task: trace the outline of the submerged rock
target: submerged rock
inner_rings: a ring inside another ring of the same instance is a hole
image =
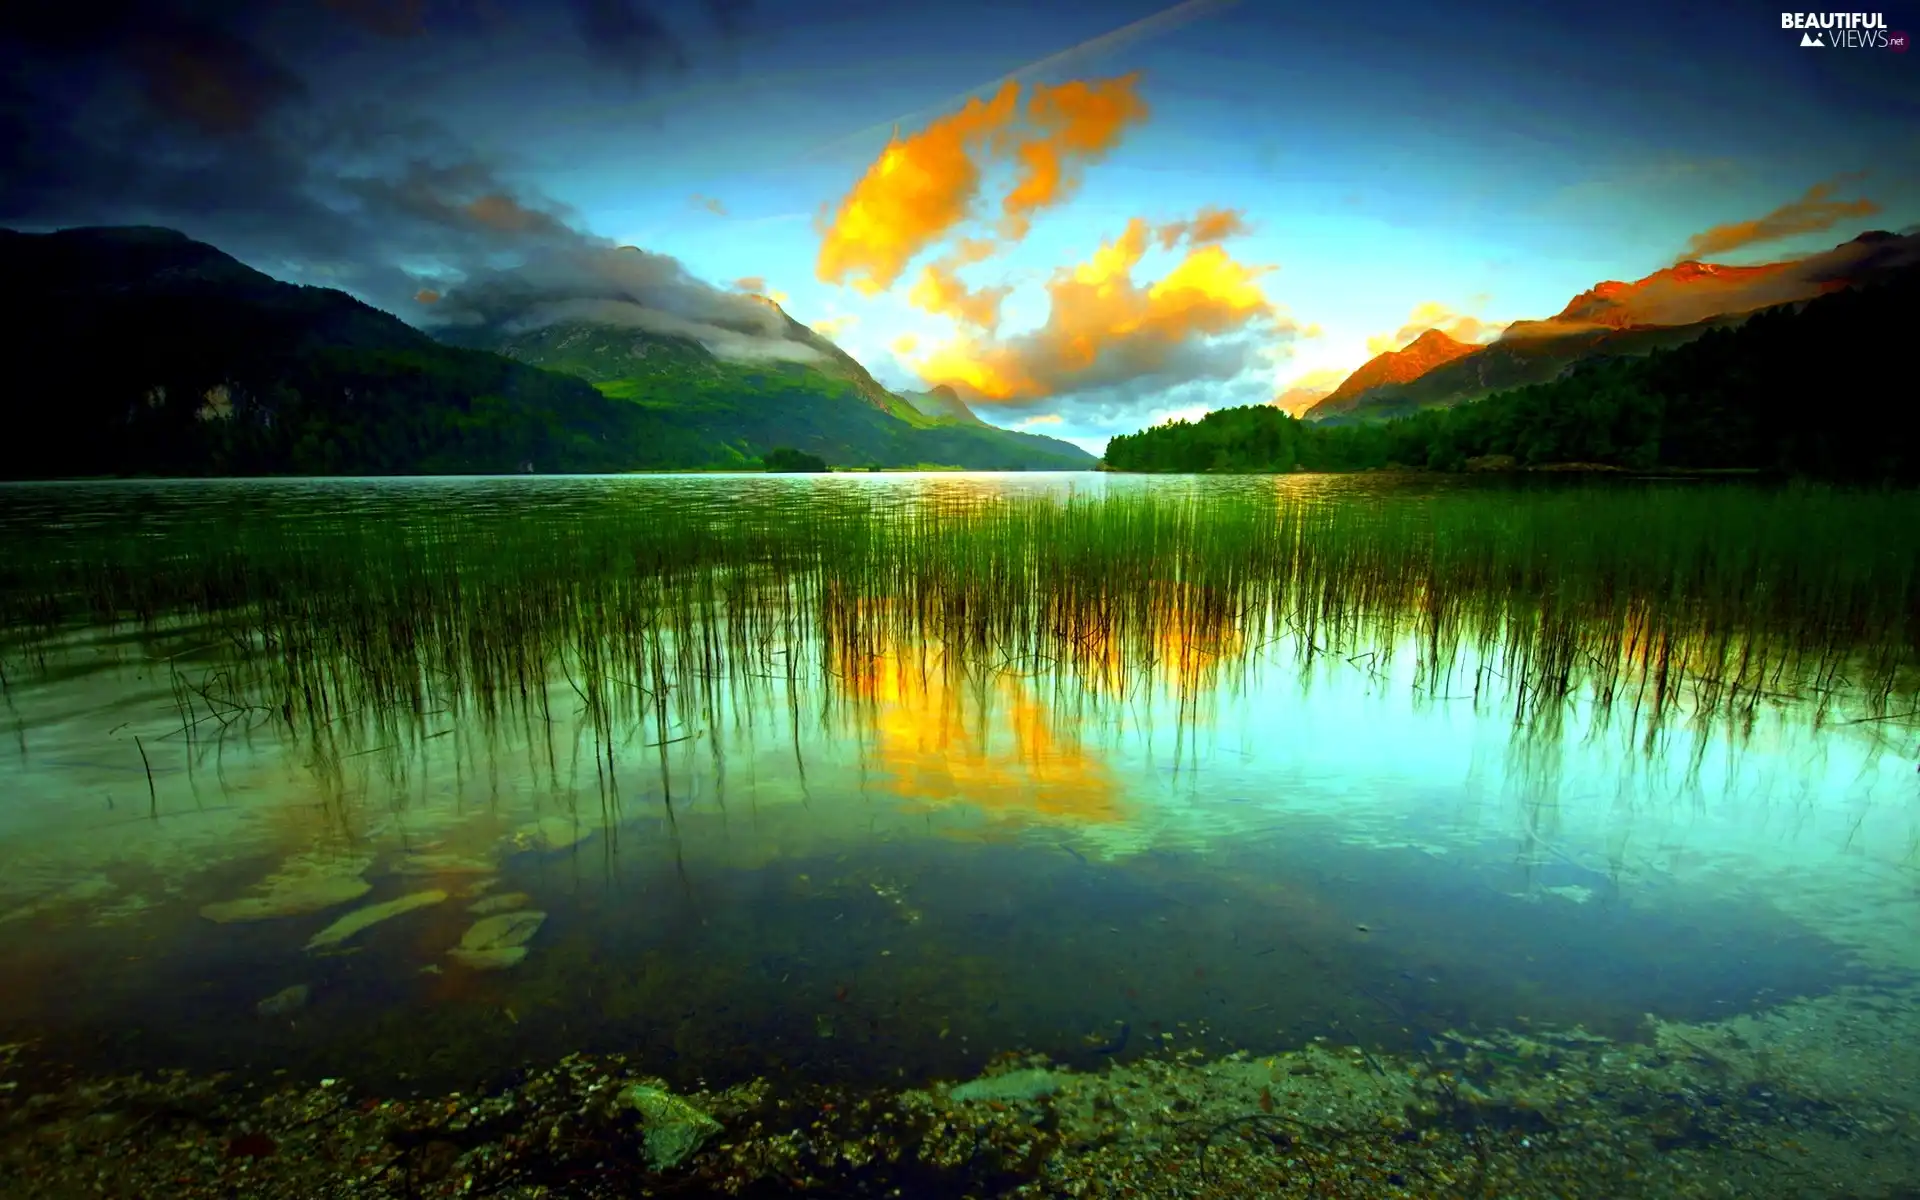
[[[430,889],[405,895],[389,901],[360,908],[343,916],[312,937],[305,946],[310,951],[338,945],[371,926],[412,910],[445,902],[448,897],[446,891]]]
[[[499,869],[492,859],[447,852],[409,854],[400,859],[395,866],[397,873],[404,875],[452,875],[456,874],[495,875]]]
[[[260,1016],[269,1017],[284,1016],[304,1008],[310,999],[311,989],[307,984],[298,984],[286,988],[258,1002],[256,1009]]]
[[[498,969],[514,966],[527,956],[526,945],[545,921],[547,913],[534,911],[517,911],[484,918],[468,929],[457,946],[448,952],[450,957],[465,965],[477,970]]]
[[[261,882],[253,896],[203,905],[201,916],[218,923],[257,921],[316,912],[358,899],[372,888],[361,876],[371,864],[371,857],[355,856],[342,858],[301,857],[288,862],[281,871]]]
[[[486,915],[505,912],[523,908],[530,902],[530,895],[522,892],[509,892],[485,898],[469,906],[467,912],[477,915]]]
[[[594,833],[594,827],[573,817],[554,815],[545,817],[517,829],[508,840],[514,849],[549,851],[571,848]]]
[[[949,1093],[951,1099],[958,1102],[979,1101],[1027,1101],[1051,1094],[1059,1089],[1060,1080],[1054,1072],[1043,1069],[1024,1069],[980,1078],[953,1087]]]
[[[640,1113],[643,1123],[645,1148],[651,1165],[657,1170],[668,1170],[680,1165],[708,1138],[723,1129],[719,1122],[701,1109],[663,1089],[642,1085],[632,1085],[620,1092],[620,1100]]]

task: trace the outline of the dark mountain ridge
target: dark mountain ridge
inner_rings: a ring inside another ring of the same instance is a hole
[[[1374,359],[1302,415],[1308,420],[1340,423],[1386,420],[1431,408],[1456,406],[1503,390],[1552,381],[1588,357],[1638,356],[1686,344],[1715,330],[1732,327],[1754,312],[1882,281],[1920,261],[1920,236],[1870,230],[1830,250],[1799,259],[1743,267],[1684,260],[1633,282],[1604,281],[1576,295],[1551,319],[1515,321],[1495,340],[1396,379],[1382,380],[1363,376],[1381,360]]]
[[[1175,422],[1111,440],[1104,459],[1111,469],[1150,472],[1426,469],[1443,471],[1567,467],[1679,472],[1732,470],[1875,485],[1920,483],[1920,407],[1885,362],[1886,347],[1902,345],[1920,308],[1919,264],[1882,274],[1871,282],[1733,317],[1681,345],[1642,354],[1592,355],[1563,370],[1553,380],[1505,390],[1474,403],[1425,409],[1396,419],[1359,423],[1301,421],[1268,404],[1214,411],[1197,422]]]
[[[1093,458],[1069,444],[995,428],[932,420],[883,388],[833,343],[782,314],[808,363],[731,364],[691,339],[633,332],[621,349],[630,365],[642,343],[657,369],[651,393],[632,386],[633,373],[601,380],[561,373],[539,362],[555,332],[532,330],[506,355],[482,344],[485,331],[462,330],[450,345],[338,290],[283,283],[177,231],[149,227],[80,227],[40,235],[0,229],[0,266],[22,303],[0,330],[0,347],[20,371],[33,434],[0,445],[0,478],[137,475],[570,472],[751,465],[776,445],[794,445],[845,465],[1085,468]]]

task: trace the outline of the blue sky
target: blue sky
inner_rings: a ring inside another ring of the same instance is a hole
[[[1920,56],[1877,49],[1802,49],[1776,11],[1752,5],[1658,5],[1635,0],[1598,11],[1407,3],[1302,10],[1259,2],[877,4],[630,8],[623,3],[411,5],[358,1],[243,28],[253,44],[295,73],[316,111],[421,120],[474,151],[502,186],[561,211],[577,229],[677,258],[692,275],[724,287],[758,279],[796,317],[825,329],[890,386],[924,386],[913,361],[965,329],[910,302],[912,273],[967,234],[988,235],[1014,166],[983,151],[975,221],[949,227],[891,288],[874,295],[819,277],[823,227],[898,131],[905,139],[1012,75],[1025,89],[1132,75],[1148,114],[1081,169],[1072,198],[1037,212],[1030,230],[959,273],[972,287],[1010,286],[994,338],[1004,342],[1049,320],[1047,279],[1088,259],[1139,217],[1155,228],[1211,208],[1239,213],[1248,230],[1218,248],[1256,276],[1272,315],[1229,333],[1233,354],[1165,360],[1158,371],[1105,370],[1089,383],[976,405],[989,420],[1075,438],[1090,446],[1175,413],[1270,400],[1302,381],[1324,387],[1422,322],[1483,335],[1510,319],[1547,316],[1599,279],[1635,279],[1672,262],[1702,230],[1764,216],[1824,185],[1833,211],[1793,223],[1806,230],[1716,254],[1722,262],[1771,261],[1827,247],[1869,228],[1907,229],[1920,220]],[[157,198],[139,210],[285,273],[327,276],[327,256],[264,235],[277,215],[168,209]],[[1130,275],[1145,290],[1189,248],[1147,251]],[[393,235],[365,252],[427,262],[437,243],[406,244]],[[379,36],[371,12],[414,19],[407,36]],[[623,15],[656,19],[674,40],[653,39]],[[76,219],[99,219],[112,205],[68,201]],[[1920,26],[1916,9],[1883,14],[1890,29]],[[48,201],[1,216],[58,219]],[[325,255],[351,257],[352,241],[335,237]],[[895,353],[909,333],[917,354]]]

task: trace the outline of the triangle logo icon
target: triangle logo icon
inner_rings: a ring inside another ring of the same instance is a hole
[[[1800,46],[1803,47],[1825,47],[1820,35],[1816,35],[1812,33],[1803,33],[1803,37]]]

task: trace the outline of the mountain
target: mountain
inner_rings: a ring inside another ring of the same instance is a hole
[[[1547,332],[1549,328],[1571,329],[1584,326],[1624,329],[1653,325],[1671,326],[1691,324],[1734,312],[1751,311],[1775,301],[1800,300],[1833,288],[1830,284],[1807,289],[1795,288],[1790,270],[1797,264],[1791,261],[1751,266],[1729,266],[1688,260],[1665,268],[1634,282],[1604,281],[1577,295],[1549,322],[1517,322],[1521,332]],[[1771,294],[1774,283],[1786,285],[1779,296]]]
[[[1342,409],[1328,410],[1317,404],[1304,415],[1307,420],[1340,422],[1385,420],[1430,408],[1450,407],[1512,388],[1552,381],[1591,357],[1633,357],[1687,343],[1715,328],[1737,324],[1745,314],[1732,314],[1689,325],[1673,327],[1646,326],[1623,329],[1593,327],[1535,336],[1502,336],[1407,382],[1379,385],[1350,396]]]
[[[971,409],[951,386],[942,384],[926,391],[904,391],[896,394],[923,415],[931,417],[945,417],[971,424],[985,424]]]
[[[1445,471],[1513,469],[1736,470],[1859,483],[1920,483],[1920,410],[1906,390],[1890,385],[1883,348],[1902,344],[1920,307],[1920,263],[1817,297],[1714,320],[1724,323],[1680,345],[1643,354],[1589,355],[1551,381],[1502,391],[1476,403],[1430,408],[1392,421],[1299,421],[1270,403],[1218,410],[1195,422],[1176,421],[1111,439],[1104,457],[1109,469],[1154,472],[1222,472],[1349,471],[1399,467]]]
[[[16,313],[0,326],[0,349],[23,382],[34,434],[0,443],[0,478],[118,475],[573,472],[748,465],[779,445],[812,451],[840,464],[1085,469],[1093,458],[1069,443],[926,414],[884,388],[831,342],[782,314],[793,361],[723,361],[697,341],[615,327],[556,325],[513,333],[470,329],[443,342],[337,290],[285,284],[175,230],[96,226],[36,235],[0,229],[0,270],[16,295]]]
[[[1332,393],[1303,414],[1308,420],[1340,423],[1389,419],[1429,408],[1449,407],[1507,389],[1555,380],[1583,361],[1594,358],[1635,357],[1685,344],[1712,331],[1736,325],[1750,313],[1880,281],[1920,260],[1920,236],[1874,231],[1808,258],[1751,266],[1730,266],[1687,260],[1632,282],[1605,281],[1577,295],[1553,318],[1514,322],[1495,340],[1401,378],[1385,380],[1361,379],[1381,358],[1370,361]]]
[[[790,341],[814,350],[819,356],[812,364],[815,370],[829,378],[840,380],[851,385],[860,396],[875,407],[890,413],[897,411],[896,396],[874,379],[860,363],[828,338],[793,318],[776,302],[766,296],[755,294],[751,297],[774,310],[784,323],[784,331]]]
[[[1438,329],[1429,329],[1401,350],[1385,352],[1376,356],[1347,377],[1338,387],[1307,410],[1306,416],[1320,418],[1351,410],[1358,396],[1378,387],[1407,383],[1419,378],[1435,368],[1473,352],[1476,346],[1460,342]]]
[[[131,474],[168,475],[507,472],[524,469],[587,471],[628,469],[656,448],[645,414],[601,394],[584,382],[484,353],[444,346],[392,316],[332,289],[286,285],[172,229],[112,226],[33,235],[0,229],[0,266],[17,306],[0,328],[0,352],[13,369],[32,435],[0,440],[0,478]]]
[[[639,407],[689,449],[693,466],[744,466],[772,447],[791,447],[840,465],[943,466],[977,469],[1089,469],[1097,459],[1069,442],[985,425],[954,397],[959,411],[892,394],[835,345],[765,300],[786,321],[791,343],[814,351],[794,358],[723,358],[695,339],[626,325],[574,319],[526,327],[514,320],[440,330],[439,336],[453,344],[497,352],[523,362],[587,380],[606,395]]]

